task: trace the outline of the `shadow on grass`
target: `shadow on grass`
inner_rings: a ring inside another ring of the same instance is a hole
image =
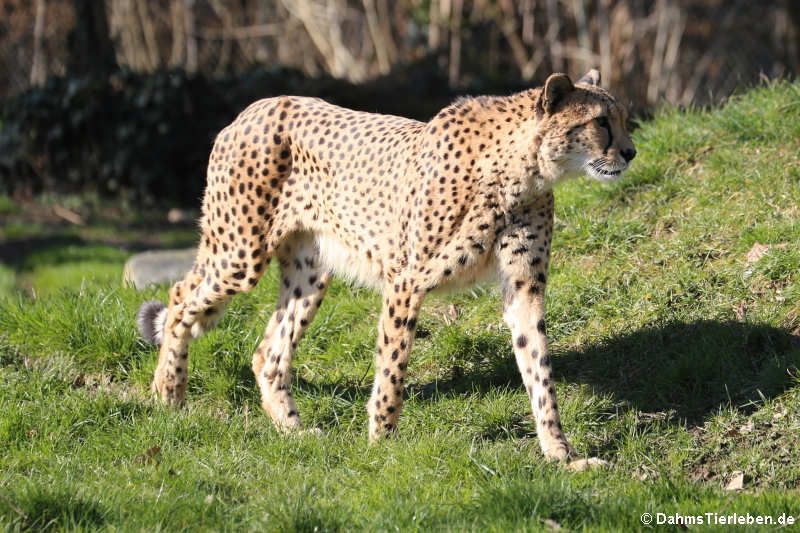
[[[709,414],[729,405],[740,406],[757,403],[778,395],[795,383],[800,365],[800,346],[796,337],[781,329],[770,326],[726,321],[696,321],[692,322],[672,322],[661,326],[645,328],[575,350],[553,353],[554,375],[556,379],[588,384],[598,392],[610,393],[616,401],[624,402],[643,412],[669,412],[692,425],[700,423]],[[486,391],[499,386],[520,386],[521,380],[507,341],[503,342],[495,338],[484,354],[490,360],[481,369],[417,388],[423,397],[432,398],[446,392]]]
[[[660,413],[691,426],[702,424],[708,415],[730,405],[752,409],[765,400],[777,396],[797,382],[800,365],[800,344],[797,337],[784,330],[770,326],[726,321],[696,321],[692,322],[672,322],[617,336],[574,350],[553,353],[554,378],[565,382],[587,384],[597,393],[609,393],[614,401],[645,413]],[[466,337],[451,356],[456,362],[450,369],[450,377],[423,384],[410,384],[406,389],[406,397],[413,396],[421,400],[434,402],[448,394],[486,394],[498,388],[521,387],[521,379],[508,338],[502,335],[488,335],[475,338]],[[369,396],[372,379],[371,370],[364,383],[357,379],[319,384],[297,376],[294,389],[315,398],[334,397],[346,404],[362,406]],[[496,438],[530,435],[530,427],[521,419],[513,423],[511,433],[506,426]],[[241,387],[256,388],[249,366],[243,366],[237,376]]]
[[[13,269],[18,270],[23,267],[30,256],[36,254],[42,256],[37,262],[37,266],[48,265],[58,265],[79,260],[105,260],[102,256],[98,257],[96,245],[102,245],[123,249],[129,252],[136,252],[144,250],[194,246],[197,242],[187,239],[176,244],[164,245],[154,242],[133,240],[125,241],[120,241],[112,239],[87,239],[74,235],[65,234],[61,235],[40,236],[16,239],[0,242],[0,263],[4,263]],[[86,247],[85,257],[80,257],[83,255],[80,250],[74,250],[75,247]],[[108,262],[117,262],[118,258],[108,258]]]
[[[14,506],[9,500],[1,502],[13,507],[6,515],[16,517],[22,530],[33,531],[55,531],[67,529],[82,528],[92,530],[97,528],[106,522],[104,515],[106,511],[96,504],[66,492],[50,492],[46,487],[21,496]]]
[[[644,328],[632,333],[619,336],[581,350],[565,352],[555,359],[558,375],[566,380],[586,383],[601,391],[608,392],[643,412],[673,411],[689,424],[698,424],[709,414],[729,405],[744,406],[777,396],[796,382],[797,369],[800,365],[800,348],[795,337],[785,330],[766,325],[750,324],[731,321],[696,321],[692,322],[673,322],[657,327]]]
[[[4,242],[0,242],[0,262],[4,263],[13,268],[19,268],[24,262],[26,257],[39,251],[87,244],[84,240],[79,237],[71,235],[59,235],[57,236],[29,237],[29,238],[12,239]]]

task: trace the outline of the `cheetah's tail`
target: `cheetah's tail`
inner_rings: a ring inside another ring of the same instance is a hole
[[[163,338],[163,332],[167,314],[167,308],[162,302],[152,299],[143,303],[140,307],[137,316],[137,326],[142,337],[147,341],[156,345],[160,345]]]

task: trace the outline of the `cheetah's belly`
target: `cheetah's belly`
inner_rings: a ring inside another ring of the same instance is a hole
[[[381,260],[369,259],[353,247],[349,246],[334,234],[318,232],[315,236],[319,253],[319,257],[322,267],[339,277],[348,280],[358,285],[381,290],[384,280],[384,268]],[[440,284],[433,290],[437,293],[445,293],[467,288],[479,283],[495,281],[497,277],[495,261],[491,254],[486,254],[477,262],[467,267],[458,269],[451,278]]]
[[[316,233],[316,240],[319,252],[320,260],[324,268],[337,275],[360,285],[380,289],[383,282],[383,268],[379,261],[369,260],[357,252],[357,250],[347,245],[337,237],[328,233]]]
[[[484,282],[496,282],[497,278],[497,274],[495,262],[491,255],[488,253],[484,260],[470,267],[460,270],[451,278],[436,287],[433,292],[439,294],[458,291]]]

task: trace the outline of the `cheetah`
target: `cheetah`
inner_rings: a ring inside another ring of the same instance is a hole
[[[370,442],[395,432],[403,403],[403,390],[418,316],[424,297],[433,290],[464,287],[493,274],[501,285],[503,317],[511,331],[514,355],[535,415],[537,436],[546,459],[581,461],[562,431],[551,369],[545,325],[545,297],[554,212],[553,184],[582,173],[602,181],[615,180],[637,154],[625,128],[628,112],[600,85],[600,72],[592,70],[574,84],[566,74],[549,75],[544,85],[509,96],[460,98],[427,122],[345,109],[315,98],[291,96],[266,98],[252,104],[218,134],[210,157],[200,223],[202,234],[194,267],[171,288],[168,307],[153,299],[141,305],[137,321],[143,337],[161,346],[151,389],[167,404],[182,405],[187,384],[188,343],[218,322],[230,297],[253,289],[273,256],[280,265],[280,291],[276,308],[252,359],[252,369],[261,392],[262,406],[282,433],[301,430],[300,416],[290,390],[293,352],[321,303],[334,273],[382,292],[382,309],[378,325],[374,383],[368,405]]]

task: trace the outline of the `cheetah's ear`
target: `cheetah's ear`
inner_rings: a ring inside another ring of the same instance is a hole
[[[542,98],[543,107],[547,113],[552,113],[563,97],[574,89],[574,87],[569,77],[562,73],[556,73],[549,76],[546,80]]]
[[[592,69],[589,71],[577,81],[577,83],[590,85],[595,86],[599,86],[601,82],[601,76],[599,70],[595,69]]]

